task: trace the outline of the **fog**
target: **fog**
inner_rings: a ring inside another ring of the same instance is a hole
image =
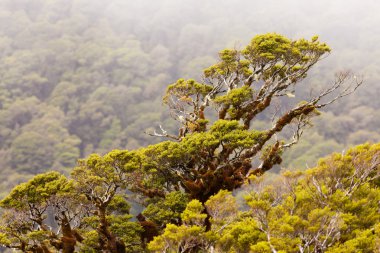
[[[213,42],[209,51],[212,56],[215,52],[211,49],[218,47],[233,46],[237,43],[245,44],[256,34],[271,32],[277,32],[293,38],[303,37],[308,38],[316,34],[333,48],[333,53],[329,60],[339,64],[337,67],[351,68],[360,70],[377,62],[375,51],[380,39],[379,17],[380,3],[374,0],[358,1],[329,1],[325,0],[319,1],[301,1],[297,0],[285,1],[238,1],[122,1],[122,3],[115,1],[108,1],[108,6],[104,9],[104,13],[109,19],[119,23],[121,28],[127,26],[133,26],[134,33],[146,43],[156,44],[160,43],[170,45],[169,38],[160,37],[161,32],[170,29],[173,33],[173,37],[178,36],[186,39],[186,35],[190,36],[191,30],[195,30],[198,36],[193,45]],[[190,50],[197,56],[197,47],[188,46],[183,50]],[[97,1],[94,5],[102,6],[101,2]],[[349,57],[353,54],[355,55],[355,60]],[[188,37],[187,39],[196,39],[193,37]]]

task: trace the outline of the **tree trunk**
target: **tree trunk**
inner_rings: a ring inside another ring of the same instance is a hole
[[[124,253],[125,251],[125,246],[123,242],[119,240],[117,240],[116,236],[109,230],[109,226],[108,222],[106,218],[106,208],[104,207],[99,207],[99,213],[100,223],[98,227],[98,231],[100,239],[99,243],[101,248],[106,252],[115,253]]]
[[[67,217],[65,213],[64,212],[62,213],[63,217],[61,224],[62,234],[63,236],[61,240],[62,242],[62,253],[74,253],[75,251],[76,239],[71,228],[71,226]]]

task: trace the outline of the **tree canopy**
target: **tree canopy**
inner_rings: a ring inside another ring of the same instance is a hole
[[[186,252],[195,248],[200,252],[316,252],[378,252],[380,244],[380,217],[378,212],[380,167],[380,145],[364,144],[351,149],[344,154],[333,154],[319,161],[318,166],[303,172],[299,171],[284,171],[276,182],[266,182],[265,176],[252,178],[252,184],[244,190],[244,208],[238,208],[237,199],[231,193],[223,190],[209,199],[203,207],[197,200],[190,201],[182,215],[184,222],[181,226],[169,224],[161,235],[155,238],[147,247],[153,252]],[[202,208],[206,208],[211,216],[211,229],[207,231],[203,222],[194,222],[202,216]]]
[[[76,179],[70,180],[56,172],[50,172],[39,175],[27,182],[16,187],[1,203],[3,210],[0,231],[0,243],[8,247],[18,249],[24,252],[64,252],[142,252],[147,249],[151,252],[343,252],[377,252],[380,241],[380,216],[378,211],[380,168],[380,144],[364,144],[349,150],[345,153],[335,153],[319,161],[318,167],[303,171],[285,171],[274,181],[269,181],[265,174],[261,177],[252,176],[250,184],[245,186],[237,197],[225,189],[212,196],[203,204],[197,199],[190,200],[181,192],[170,192],[161,202],[156,200],[143,211],[148,219],[132,222],[128,213],[130,207],[123,195],[116,194],[108,204],[102,204],[92,195],[84,194]],[[94,183],[94,191],[101,196],[105,196],[102,191],[101,183]],[[150,233],[155,232],[154,240],[145,241],[148,228]],[[104,220],[99,207],[103,205],[106,211]],[[117,249],[111,249],[112,240]],[[206,222],[209,215],[209,228]],[[160,228],[153,226],[161,223]]]
[[[282,161],[281,155],[285,149],[298,142],[304,127],[310,124],[310,118],[318,114],[319,109],[354,91],[363,82],[354,78],[347,72],[337,74],[336,79],[332,85],[308,100],[292,104],[290,108],[279,108],[273,118],[273,125],[265,129],[257,130],[251,127],[251,123],[262,114],[267,114],[272,104],[278,102],[284,104],[286,99],[292,99],[292,90],[306,77],[308,70],[320,60],[331,49],[325,44],[320,42],[316,36],[309,41],[304,39],[291,40],[281,35],[270,33],[254,37],[248,46],[241,50],[231,49],[222,50],[219,54],[219,62],[204,70],[204,82],[180,79],[167,87],[164,103],[168,105],[174,118],[180,123],[179,135],[171,135],[160,125],[161,132],[150,133],[151,135],[168,137],[175,140],[152,145],[141,151],[148,161],[147,168],[154,167],[156,172],[147,174],[150,181],[163,182],[168,190],[184,189],[190,196],[203,202],[223,188],[231,191],[241,186],[250,174],[260,175]],[[295,129],[291,140],[282,140],[277,137],[289,125]],[[343,87],[339,93],[334,95],[327,100],[323,99]]]

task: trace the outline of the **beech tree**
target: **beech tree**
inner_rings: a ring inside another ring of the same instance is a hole
[[[127,172],[130,167],[134,168],[136,163],[136,159],[133,152],[115,150],[104,156],[104,157],[94,154],[87,158],[78,162],[78,166],[72,171],[72,176],[75,182],[74,186],[77,193],[85,197],[90,203],[92,207],[92,215],[85,220],[90,228],[84,231],[94,241],[85,246],[88,248],[83,252],[89,252],[88,246],[98,251],[113,252],[126,252],[126,246],[134,250],[138,251],[140,243],[138,235],[141,229],[139,225],[128,221],[132,217],[129,213],[130,206],[122,195],[122,191],[134,179],[127,177]]]
[[[129,213],[130,206],[120,191],[124,187],[128,180],[115,162],[116,157],[122,156],[126,159],[128,153],[114,151],[104,157],[94,155],[79,162],[77,167],[72,171],[72,181],[57,172],[49,172],[35,176],[33,179],[14,188],[10,194],[0,202],[1,207],[5,209],[0,226],[0,243],[6,247],[20,250],[24,252],[62,252],[66,253],[81,252],[137,252],[141,251],[139,234],[143,231],[138,223],[129,221],[132,216]]]
[[[380,144],[364,144],[351,149],[345,154],[333,154],[321,160],[316,167],[303,172],[297,171],[286,171],[272,184],[265,183],[262,177],[254,177],[245,195],[246,208],[242,211],[237,209],[235,203],[236,199],[232,194],[222,190],[207,201],[204,206],[197,200],[190,202],[182,215],[184,219],[184,224],[180,226],[171,224],[167,226],[162,234],[154,239],[148,246],[151,251],[156,252],[259,252],[267,253],[286,252],[298,253],[341,252],[379,252],[380,232],[379,228],[380,224],[379,204],[380,196],[379,182],[380,174]],[[193,220],[202,215],[202,208],[206,208],[211,216],[211,229],[207,231],[204,223],[200,222],[194,223],[188,222],[190,216]]]
[[[9,195],[0,202],[0,205],[6,210],[2,216],[0,227],[0,243],[6,247],[17,249],[23,252],[51,252],[52,248],[65,253],[74,252],[76,242],[82,240],[77,231],[81,223],[82,218],[87,215],[86,206],[86,202],[78,196],[75,196],[75,191],[73,191],[72,182],[58,172],[48,172],[36,176],[28,182],[19,185],[14,188]],[[48,216],[49,211],[55,213],[49,221]]]
[[[204,78],[202,82],[180,79],[173,84],[168,86],[163,101],[170,108],[171,114],[180,124],[178,135],[170,134],[160,125],[160,132],[148,133],[154,136],[166,137],[173,140],[160,143],[141,150],[146,164],[142,167],[146,174],[141,179],[145,190],[150,187],[155,192],[162,195],[173,190],[182,190],[188,193],[193,199],[197,199],[204,203],[210,197],[222,189],[233,190],[241,186],[251,174],[260,175],[282,161],[281,156],[285,149],[297,143],[304,129],[310,122],[311,117],[319,114],[318,110],[353,92],[363,82],[348,72],[339,73],[332,84],[308,100],[300,101],[288,110],[277,110],[273,118],[273,125],[263,130],[252,129],[252,122],[262,114],[266,114],[274,101],[279,100],[294,99],[294,89],[306,76],[310,69],[330,52],[330,48],[315,36],[310,40],[291,40],[279,34],[270,33],[256,36],[243,50],[231,49],[222,50],[219,54],[219,62],[204,70]],[[292,126],[295,131],[291,140],[281,140],[278,136],[288,126]]]

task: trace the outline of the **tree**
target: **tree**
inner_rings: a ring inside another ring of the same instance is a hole
[[[48,172],[36,176],[28,182],[16,186],[9,195],[0,202],[1,207],[7,209],[2,217],[2,221],[0,226],[1,244],[7,247],[17,249],[23,252],[50,252],[53,246],[57,251],[61,250],[66,253],[74,252],[76,242],[82,240],[73,226],[74,223],[79,224],[83,216],[87,215],[85,202],[79,197],[74,195],[72,182],[62,175],[57,172]],[[49,220],[48,217],[49,211],[53,211],[54,217]]]
[[[245,197],[247,206],[244,211],[234,208],[235,197],[223,190],[209,199],[205,204],[211,216],[211,230],[207,232],[202,217],[202,204],[196,200],[191,201],[182,215],[185,224],[178,226],[170,223],[161,235],[156,238],[147,246],[154,252],[193,252],[194,248],[205,250],[203,252],[261,252],[269,253],[284,252],[304,253],[335,252],[378,252],[380,216],[378,212],[378,205],[380,197],[379,183],[380,173],[380,144],[371,145],[365,144],[351,149],[345,154],[333,154],[320,161],[318,166],[303,172],[283,172],[278,181],[271,184],[266,183],[262,177],[252,177],[252,182]],[[190,233],[196,230],[198,234]],[[186,246],[188,251],[184,250]]]
[[[308,100],[294,103],[292,109],[277,108],[272,126],[263,130],[252,129],[252,122],[273,107],[274,100],[285,105],[286,99],[293,100],[295,87],[307,76],[307,71],[331,51],[327,45],[318,41],[316,36],[309,41],[304,39],[292,40],[278,34],[265,34],[254,37],[249,45],[242,50],[226,49],[219,52],[219,62],[204,70],[203,82],[181,79],[167,88],[163,101],[170,108],[172,116],[180,123],[179,135],[170,134],[160,125],[161,132],[148,133],[154,136],[167,137],[174,140],[160,143],[141,150],[145,163],[143,167],[146,173],[138,184],[144,183],[144,192],[148,186],[163,195],[167,192],[181,189],[188,193],[191,198],[200,200],[203,204],[211,196],[223,189],[231,191],[241,186],[247,179],[250,174],[260,175],[282,161],[281,156],[284,150],[297,143],[302,133],[303,128],[307,126],[311,117],[319,114],[317,110],[332,103],[354,91],[362,82],[348,72],[337,74],[336,79],[332,85]],[[295,128],[293,138],[288,142],[278,139],[278,134],[286,130],[286,126]],[[333,93],[343,88],[337,95]],[[216,115],[212,113],[215,108]]]
[[[252,209],[252,215],[258,223],[259,229],[265,233],[271,246],[272,252],[283,250],[290,252],[359,252],[374,252],[375,229],[379,221],[378,206],[379,192],[380,162],[379,158],[380,152],[380,144],[371,145],[365,144],[351,149],[345,154],[333,154],[325,159],[321,159],[318,166],[303,173],[293,173],[287,172],[283,175],[282,184],[278,184],[279,187],[258,187],[247,196],[247,203]],[[361,243],[362,237],[370,234],[367,243]]]
[[[127,222],[131,217],[129,214],[129,206],[125,199],[120,196],[121,190],[125,189],[127,185],[131,183],[132,178],[128,177],[128,170],[134,170],[139,163],[138,157],[134,156],[134,152],[122,151],[115,150],[103,157],[94,154],[87,159],[81,160],[76,168],[72,171],[72,176],[75,181],[75,186],[76,192],[86,197],[92,206],[93,216],[90,223],[97,233],[96,237],[98,242],[92,245],[96,250],[115,253],[126,252],[126,246],[132,248],[140,243],[135,241],[138,237],[139,226]],[[113,211],[119,213],[119,215],[113,215]],[[129,237],[125,235],[130,233]],[[131,245],[125,244],[130,242]]]
[[[94,155],[84,160],[80,161],[78,166],[72,172],[72,181],[57,172],[49,172],[35,176],[29,181],[14,188],[10,194],[0,202],[2,208],[6,210],[2,217],[2,222],[0,226],[0,243],[6,247],[18,249],[24,252],[52,252],[55,248],[55,253],[61,250],[65,253],[78,252],[95,252],[99,251],[112,252],[138,252],[142,250],[140,246],[140,234],[142,230],[138,223],[129,221],[132,216],[129,213],[130,206],[122,195],[121,191],[130,180],[122,171],[129,169],[125,164],[121,166],[118,161],[126,161],[127,157],[131,158],[130,166],[134,166],[135,161],[133,154],[127,151],[114,151],[103,157]]]

